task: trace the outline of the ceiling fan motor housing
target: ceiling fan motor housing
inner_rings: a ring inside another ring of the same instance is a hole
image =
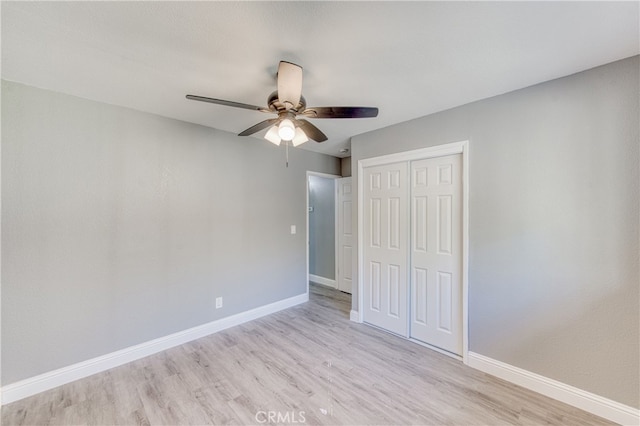
[[[277,89],[269,95],[267,104],[269,109],[270,110],[275,113],[279,113],[286,110],[285,105],[279,101]],[[306,102],[305,98],[301,94],[299,104],[294,108],[290,108],[297,113],[303,112],[306,108]]]

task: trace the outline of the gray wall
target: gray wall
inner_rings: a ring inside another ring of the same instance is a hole
[[[305,226],[306,170],[337,174],[341,163],[336,158],[296,149],[290,150],[289,168],[285,168],[284,149],[255,138],[240,138],[226,132],[13,83],[2,82],[2,384],[6,384],[306,292]],[[214,310],[214,297],[224,296],[224,308]],[[298,234],[290,235],[290,225],[297,225]]]
[[[469,318],[470,350],[637,408],[640,404],[639,337],[639,61],[636,57],[352,138],[352,154],[355,180],[357,161],[365,158],[463,140],[470,140],[469,229],[470,246],[469,283]],[[359,307],[354,293],[354,310]]]
[[[309,213],[309,236],[310,240],[309,255],[309,273],[314,275],[334,280],[335,277],[335,180],[318,176],[309,176],[309,206],[313,207],[313,211]]]
[[[344,177],[348,177],[352,176],[351,157],[343,157],[345,158],[341,158],[341,176]]]

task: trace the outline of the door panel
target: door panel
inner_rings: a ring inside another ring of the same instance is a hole
[[[437,197],[437,211],[438,245],[438,254],[448,255],[452,254],[452,209],[452,195],[442,195]]]
[[[353,244],[352,215],[352,177],[337,179],[338,191],[338,216],[339,220],[338,227],[338,254],[337,285],[338,289],[344,292],[351,293],[352,289]]]
[[[448,333],[451,333],[452,318],[453,314],[452,309],[452,274],[444,272],[438,272],[438,303],[437,307],[438,315],[438,330]]]
[[[410,336],[416,339],[458,355],[462,355],[462,234],[462,172],[460,154],[411,162],[412,245],[410,254],[412,273],[411,291],[412,297],[412,312],[410,326]]]
[[[400,233],[400,199],[396,197],[388,199],[388,234],[389,236],[388,241],[389,243],[388,248],[394,250],[399,250],[400,238],[399,231]]]
[[[426,196],[418,196],[413,199],[412,219],[413,249],[414,251],[427,252],[427,201],[428,201]]]
[[[380,166],[365,168],[363,177],[364,187],[364,225],[364,266],[363,289],[365,304],[363,311],[364,321],[400,335],[408,336],[408,283],[407,279],[408,263],[408,172],[408,164],[404,162]]]
[[[371,301],[370,306],[371,310],[376,312],[380,312],[381,293],[380,266],[379,262],[372,261],[369,263],[370,267],[370,299]]]
[[[395,318],[399,318],[401,314],[399,303],[400,303],[400,285],[399,281],[400,273],[398,265],[388,265],[388,278],[387,278],[389,287],[388,288],[388,309],[389,315]]]
[[[380,226],[381,206],[381,199],[377,198],[372,198],[370,201],[370,208],[369,212],[370,222],[370,238],[372,247],[380,248],[381,244],[381,230]]]
[[[427,311],[428,308],[427,303],[427,282],[428,270],[424,268],[417,268],[413,268],[412,289],[412,293],[411,297],[412,301],[412,323],[416,323],[427,326]]]

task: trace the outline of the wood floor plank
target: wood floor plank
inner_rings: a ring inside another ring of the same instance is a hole
[[[2,407],[2,425],[32,425],[65,424],[111,425],[223,424],[236,425],[266,423],[303,423],[312,425],[397,424],[442,425],[603,425],[611,423],[590,414],[467,367],[457,360],[371,327],[349,321],[351,295],[317,285],[311,285],[309,302],[51,390]]]

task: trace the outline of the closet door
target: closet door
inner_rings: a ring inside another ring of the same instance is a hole
[[[411,308],[410,337],[458,355],[462,355],[462,234],[462,185],[461,154],[434,158],[411,162]]]
[[[364,238],[363,317],[365,322],[406,337],[408,336],[408,274],[408,162],[403,162],[368,168],[364,169],[364,206],[363,211]]]

